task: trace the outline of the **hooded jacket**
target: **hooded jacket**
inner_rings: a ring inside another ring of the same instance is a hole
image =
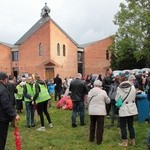
[[[120,97],[124,100],[123,104],[119,109],[119,117],[123,117],[136,115],[138,114],[137,107],[135,102],[136,94],[136,90],[134,86],[135,85],[132,85],[129,81],[125,81],[121,83],[117,89],[115,100],[117,101],[119,98]]]

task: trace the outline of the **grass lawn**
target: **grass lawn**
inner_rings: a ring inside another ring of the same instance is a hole
[[[79,115],[77,118],[78,127],[76,128],[72,128],[71,125],[71,111],[62,110],[60,109],[56,109],[55,107],[50,109],[49,110],[53,124],[53,128],[49,128],[47,121],[45,117],[45,124],[46,130],[45,132],[41,132],[36,130],[40,125],[39,118],[38,116],[35,117],[36,121],[36,127],[32,128],[26,128],[25,124],[25,112],[21,114],[20,115],[21,119],[19,123],[19,128],[21,139],[21,146],[22,150],[115,150],[126,149],[119,146],[118,145],[121,139],[120,138],[120,130],[115,126],[112,128],[108,129],[106,128],[104,129],[103,142],[101,145],[97,145],[96,142],[91,143],[88,141],[89,131],[89,117],[87,113],[86,116],[86,125],[84,126],[80,126],[79,123]],[[136,141],[136,147],[128,146],[127,150],[146,150],[147,148],[146,143],[146,139],[147,133],[150,128],[150,124],[142,123],[137,122],[139,121],[135,121]],[[10,150],[15,150],[15,145],[13,133],[13,129],[10,125],[8,136],[6,147]],[[110,123],[110,119],[109,118],[105,118],[105,125]]]

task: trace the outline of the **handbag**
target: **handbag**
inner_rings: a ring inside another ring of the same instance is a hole
[[[120,96],[115,104],[119,109],[123,104],[124,100],[125,101],[129,94],[131,90],[131,86],[130,89],[128,93],[124,99]]]

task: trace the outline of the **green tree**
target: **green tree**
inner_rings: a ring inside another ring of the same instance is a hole
[[[113,68],[119,69],[123,69],[127,68],[130,69],[135,68],[150,67],[150,16],[150,4],[149,0],[126,0],[126,3],[121,3],[120,6],[120,11],[115,15],[114,20],[114,24],[118,26],[118,29],[115,36],[115,41],[113,45],[111,50],[112,52],[112,57],[114,57],[114,50],[115,52],[115,59],[111,60],[116,61],[111,64]]]

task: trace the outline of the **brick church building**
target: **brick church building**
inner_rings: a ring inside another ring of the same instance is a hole
[[[81,45],[78,45],[59,25],[49,16],[50,10],[46,3],[42,10],[40,19],[13,45],[2,42],[0,42],[0,53],[1,51],[0,59],[0,70],[5,72],[10,75],[17,77],[20,74],[36,73],[40,75],[42,79],[49,79],[54,78],[59,73],[61,78],[70,77],[76,76],[77,72],[81,72],[83,75],[90,74],[104,74],[106,67],[109,67],[110,63],[110,57],[108,49],[112,42],[111,37],[101,40]]]

